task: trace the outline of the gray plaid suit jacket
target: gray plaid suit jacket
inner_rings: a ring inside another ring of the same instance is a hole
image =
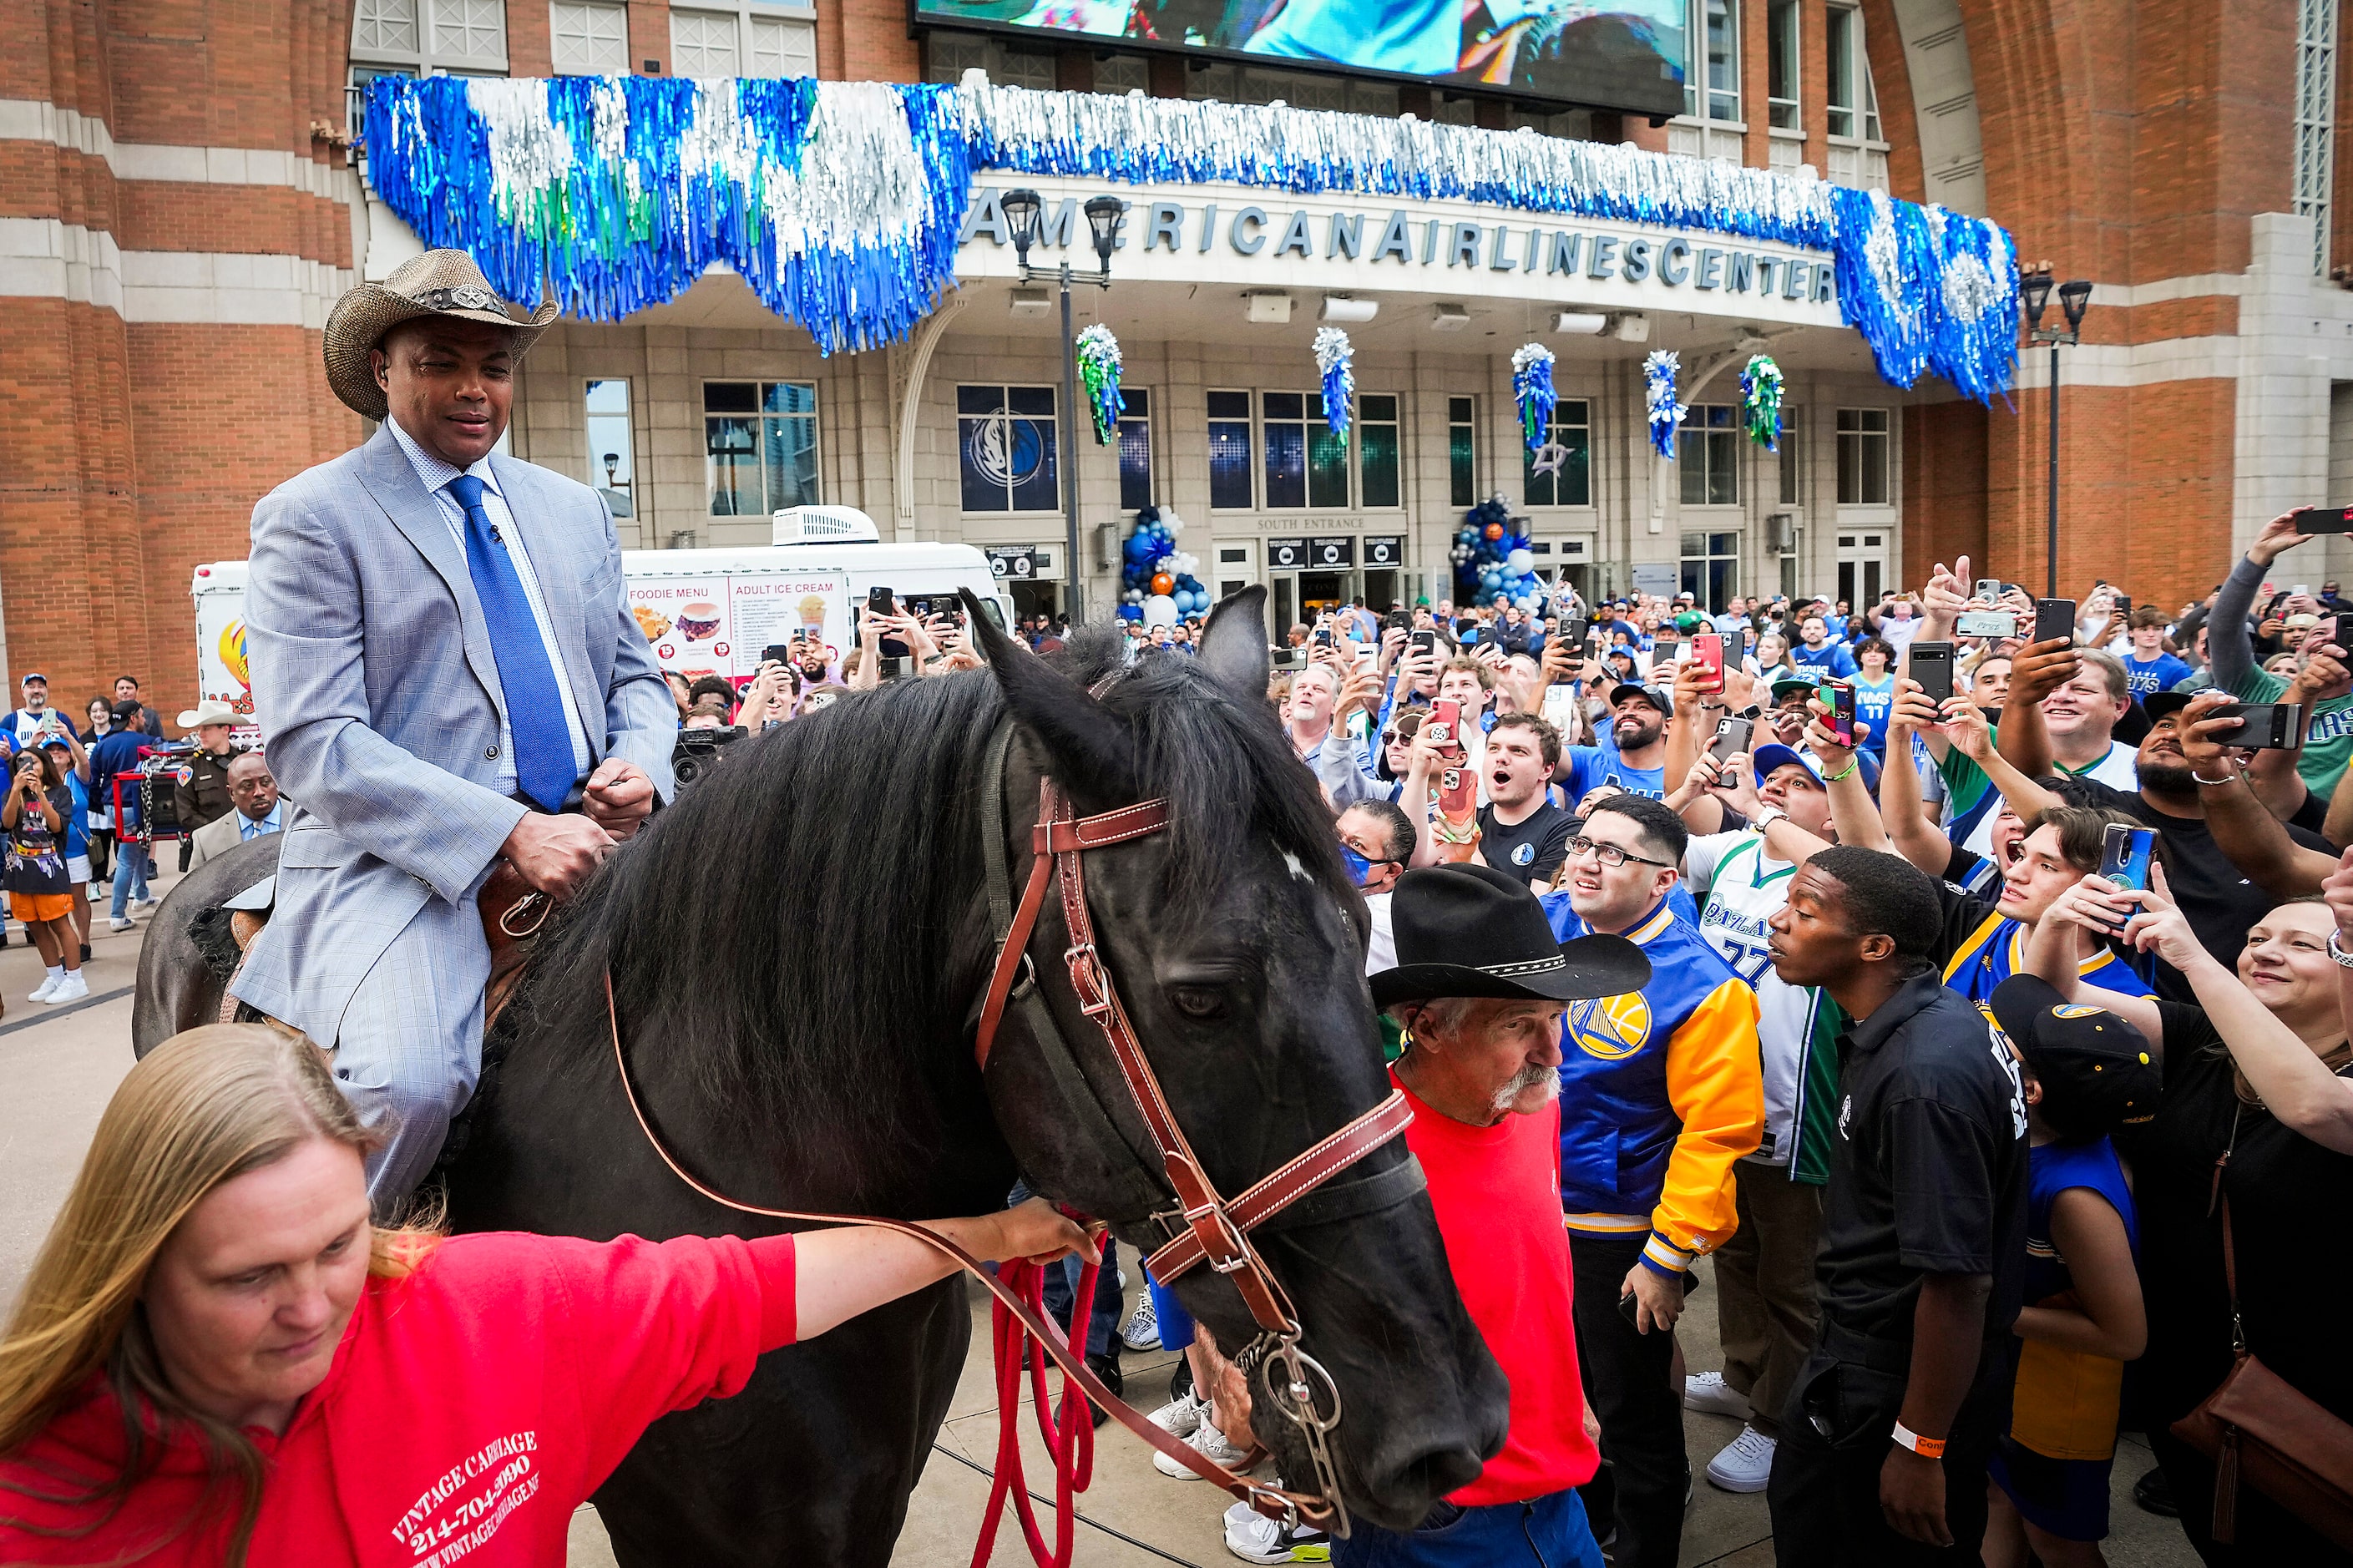
[[[256,710],[274,774],[294,805],[280,852],[274,913],[233,988],[238,998],[332,1046],[343,1035],[353,994],[375,971],[363,1029],[459,1063],[479,1061],[480,999],[490,963],[474,901],[481,881],[525,807],[497,788],[503,697],[489,633],[460,542],[386,426],[362,447],[295,477],[262,500],[254,512],[245,617]],[[628,610],[617,531],[606,506],[589,488],[517,458],[491,458],[543,592],[596,763],[615,755],[641,766],[662,799],[671,795],[676,708],[641,630]]]

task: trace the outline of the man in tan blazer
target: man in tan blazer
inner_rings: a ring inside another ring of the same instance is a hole
[[[245,840],[280,830],[282,807],[278,789],[266,760],[259,752],[248,752],[233,758],[227,771],[233,810],[191,834],[191,868],[231,850]]]

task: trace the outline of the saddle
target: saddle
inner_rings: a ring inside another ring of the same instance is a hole
[[[546,895],[530,888],[510,861],[498,859],[478,895],[478,906],[492,963],[484,992],[484,1034],[488,1035],[525,970],[534,941],[554,904]],[[253,943],[270,919],[274,877],[202,913],[192,922],[191,934],[226,982],[218,1021],[234,1022],[245,1017],[286,1030],[290,1026],[244,1005],[226,988],[235,981]]]

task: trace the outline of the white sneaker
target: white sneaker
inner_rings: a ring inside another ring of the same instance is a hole
[[[1751,1414],[1749,1398],[1730,1387],[1719,1371],[1685,1375],[1683,1403],[1686,1409],[1729,1416],[1746,1421]]]
[[[90,994],[86,981],[79,971],[76,970],[68,973],[57,985],[38,999],[48,1005],[58,1005],[86,998]]]
[[[1326,1563],[1332,1561],[1329,1533],[1303,1523],[1293,1528],[1256,1512],[1247,1502],[1238,1502],[1229,1507],[1224,1517],[1224,1542],[1230,1554],[1252,1563],[1272,1564],[1300,1562]]]
[[[46,1003],[50,999],[52,993],[63,983],[64,975],[60,974],[47,974],[39,986],[26,999],[35,1003]]]
[[[1205,1412],[1200,1417],[1198,1427],[1187,1440],[1189,1446],[1213,1463],[1233,1470],[1241,1467],[1250,1456],[1245,1450],[1233,1445],[1212,1422]],[[1181,1480],[1201,1479],[1195,1471],[1166,1455],[1155,1452],[1154,1466],[1162,1474]]]
[[[1178,1438],[1190,1437],[1207,1419],[1208,1405],[1188,1389],[1186,1393],[1149,1414],[1148,1419]]]
[[[158,907],[160,901],[149,896],[149,898],[135,898],[127,901],[126,909],[132,911],[151,911]]]
[[[1746,1425],[1736,1439],[1718,1453],[1706,1466],[1705,1474],[1712,1485],[1732,1493],[1757,1493],[1767,1490],[1778,1441]]]
[[[1148,1291],[1141,1296],[1122,1333],[1123,1341],[1128,1348],[1138,1352],[1161,1348],[1154,1300]]]
[[[126,917],[110,917],[109,927],[111,931],[121,932],[135,929],[135,921]]]

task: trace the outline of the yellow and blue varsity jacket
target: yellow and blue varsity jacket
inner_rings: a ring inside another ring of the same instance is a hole
[[[1566,1224],[1572,1232],[1609,1236],[1649,1235],[1642,1261],[1662,1275],[1678,1276],[1737,1229],[1733,1164],[1760,1145],[1764,1114],[1757,996],[1690,922],[1663,902],[1623,934],[1643,949],[1652,967],[1651,982],[1640,993],[1572,1003],[1563,1031],[1561,1077],[1561,1185]],[[1562,941],[1590,933],[1563,891],[1540,896],[1554,931]]]

